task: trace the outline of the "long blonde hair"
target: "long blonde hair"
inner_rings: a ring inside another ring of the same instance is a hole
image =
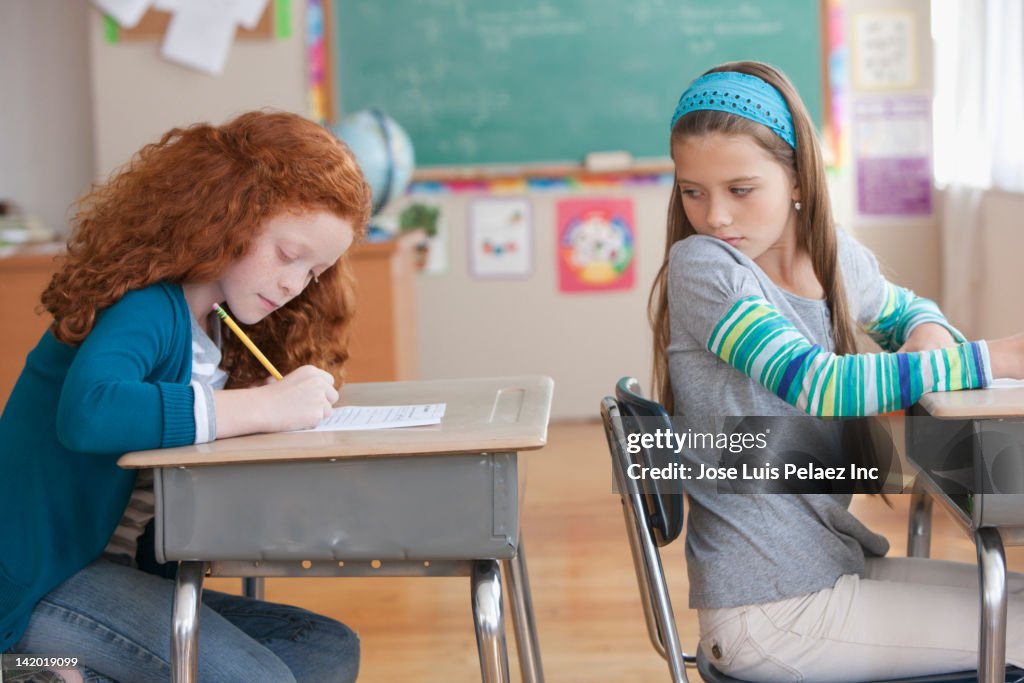
[[[747,135],[791,173],[799,190],[802,209],[796,214],[798,247],[809,251],[815,273],[825,292],[825,299],[830,310],[836,354],[855,353],[854,330],[838,261],[837,238],[826,179],[824,161],[810,116],[791,82],[780,71],[764,63],[744,61],[721,64],[706,73],[727,71],[740,72],[760,78],[774,87],[784,98],[792,114],[796,144],[795,150],[767,127],[737,115],[718,111],[694,111],[680,118],[671,133],[670,147],[687,138],[717,133],[728,135]],[[668,367],[667,349],[670,340],[668,298],[668,262],[670,250],[675,243],[695,233],[683,209],[680,190],[677,184],[672,191],[668,211],[665,255],[649,295],[648,314],[653,333],[652,393],[672,415],[675,411],[674,394]]]

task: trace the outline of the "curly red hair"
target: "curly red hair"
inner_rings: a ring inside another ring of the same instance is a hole
[[[364,235],[371,211],[371,192],[350,150],[324,127],[293,113],[257,111],[243,114],[221,126],[201,124],[170,130],[157,143],[146,145],[104,185],[98,186],[78,202],[73,231],[61,266],[42,295],[42,304],[54,316],[53,334],[64,343],[78,345],[90,332],[98,314],[129,292],[162,281],[178,283],[213,281],[248,251],[267,220],[284,211],[325,210],[351,222],[357,240]],[[347,356],[348,329],[354,310],[352,279],[345,257],[293,300],[258,323],[244,329],[278,368],[285,372],[311,363],[331,372],[339,382]],[[230,376],[229,386],[248,386],[266,377],[266,371],[233,335],[224,335],[223,366]]]

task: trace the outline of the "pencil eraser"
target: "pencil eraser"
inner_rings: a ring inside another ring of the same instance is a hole
[[[584,168],[589,172],[603,172],[629,170],[633,164],[633,158],[632,154],[626,151],[602,151],[588,153],[584,159]]]

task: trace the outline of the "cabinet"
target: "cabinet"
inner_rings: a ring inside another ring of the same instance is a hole
[[[344,376],[347,382],[399,381],[417,379],[418,365],[417,360],[415,282],[417,270],[417,248],[424,240],[424,234],[418,231],[404,234],[392,241],[360,244],[352,248],[350,260],[356,280],[357,294],[357,305],[350,348],[350,359]]]
[[[417,372],[415,311],[416,246],[422,241],[422,234],[410,233],[388,242],[356,245],[348,256],[357,282],[357,304],[346,381],[353,382],[415,380]],[[28,355],[52,320],[48,313],[36,314],[40,294],[49,282],[55,267],[54,258],[61,248],[56,245],[21,247],[11,254],[0,257],[0,406],[4,406]]]
[[[35,308],[40,305],[39,296],[47,286],[54,271],[54,259],[60,248],[55,245],[20,247],[10,255],[0,258],[0,406],[6,405],[7,399],[21,371],[27,355],[53,320],[47,312],[37,313]]]

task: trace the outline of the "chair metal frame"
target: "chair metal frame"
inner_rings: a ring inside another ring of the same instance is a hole
[[[606,397],[601,404],[601,414],[612,459],[613,472],[621,503],[649,637],[654,648],[667,662],[674,683],[689,683],[685,665],[696,663],[696,657],[685,654],[680,645],[667,584],[656,540],[663,546],[674,539],[677,534],[663,534],[663,529],[681,526],[682,505],[678,505],[679,519],[670,521],[664,517],[665,507],[657,499],[661,494],[655,491],[641,493],[636,484],[627,480],[626,473],[631,465],[636,464],[626,447],[626,420],[639,416],[634,415],[623,416],[618,398]],[[634,396],[640,397],[639,384],[634,378],[624,378],[617,384],[617,394],[621,388]],[[661,518],[652,520],[652,508],[661,511]],[[661,414],[670,428],[671,424],[662,408]],[[656,414],[649,416],[658,419]]]

